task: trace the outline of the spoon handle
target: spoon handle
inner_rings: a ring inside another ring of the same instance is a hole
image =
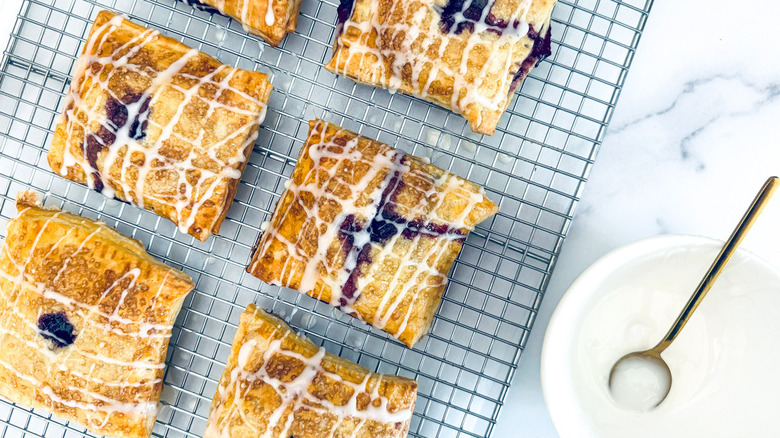
[[[650,350],[658,354],[664,351],[678,335],[689,319],[691,315],[699,305],[708,292],[728,261],[732,256],[768,202],[774,192],[780,185],[780,178],[773,176],[767,180],[738,224],[705,275],[685,306],[664,338],[654,347]]]

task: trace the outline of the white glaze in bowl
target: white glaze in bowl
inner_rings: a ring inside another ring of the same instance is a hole
[[[672,387],[666,400],[651,412],[635,412],[618,407],[609,394],[607,380],[612,364],[626,353],[652,347],[666,332],[718,252],[722,243],[708,238],[688,236],[660,236],[631,244],[607,254],[585,271],[569,288],[553,314],[545,336],[541,364],[543,393],[554,424],[561,437],[740,437],[780,437],[780,272],[746,251],[737,252],[676,341],[663,355],[673,374]]]

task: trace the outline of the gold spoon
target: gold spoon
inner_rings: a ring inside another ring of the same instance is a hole
[[[633,383],[634,387],[629,389],[629,396],[637,395],[642,399],[632,404],[631,408],[638,410],[649,410],[659,405],[667,396],[671,387],[672,376],[669,368],[661,355],[675,339],[708,292],[721,272],[780,184],[778,177],[770,177],[763,186],[703,278],[685,306],[663,339],[656,345],[648,350],[629,353],[619,359],[611,369],[609,377],[609,388],[616,400],[623,397],[617,393],[625,389],[616,390],[613,385],[617,379],[624,385],[628,382]],[[626,373],[646,373],[640,376],[643,384],[636,385],[637,377],[625,377]],[[655,394],[630,394],[638,392],[658,390]]]

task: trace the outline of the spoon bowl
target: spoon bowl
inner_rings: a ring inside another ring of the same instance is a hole
[[[612,397],[617,404],[623,408],[642,412],[650,410],[659,405],[667,396],[671,388],[671,381],[672,377],[670,369],[662,357],[653,350],[629,353],[618,360],[609,375],[609,384]]]

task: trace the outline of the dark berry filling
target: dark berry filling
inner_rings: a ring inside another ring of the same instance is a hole
[[[369,230],[370,240],[374,243],[384,243],[397,233],[398,231],[395,223],[388,221],[384,214],[383,214],[372,219]]]
[[[358,297],[357,281],[364,266],[371,263],[371,244],[385,245],[394,236],[399,235],[406,239],[413,239],[421,234],[435,238],[444,235],[455,235],[457,240],[461,241],[465,240],[465,233],[460,229],[450,227],[446,225],[436,224],[417,219],[410,221],[395,212],[392,207],[398,194],[404,186],[402,179],[398,171],[396,171],[383,191],[377,207],[377,213],[368,222],[367,226],[359,221],[354,215],[347,215],[339,227],[338,236],[342,243],[345,259],[356,257],[355,265],[342,288],[339,306],[344,307],[354,304]],[[355,236],[366,231],[370,240],[361,246],[355,246]]]
[[[343,25],[350,17],[353,11],[355,0],[341,0],[337,9],[337,23]]]
[[[387,240],[398,232],[397,227],[393,224],[383,219],[388,201],[394,201],[396,194],[403,188],[404,184],[399,171],[395,171],[392,177],[382,193],[377,208],[377,212],[371,220],[369,232],[371,242],[384,244]],[[402,154],[398,160],[400,163],[405,159]]]
[[[357,286],[357,280],[363,266],[371,262],[370,253],[371,246],[367,244],[359,249],[355,268],[351,272],[345,283],[342,287],[341,297],[339,299],[339,307],[342,308],[354,304],[358,297]]]
[[[76,337],[73,326],[68,319],[64,312],[42,314],[38,320],[38,326],[40,333],[43,337],[52,341],[56,347],[64,347],[72,344]]]
[[[441,21],[442,31],[446,33],[452,32],[459,34],[465,30],[474,31],[474,22],[481,21],[483,11],[487,4],[487,0],[472,0],[467,8],[465,4],[468,0],[449,0],[441,12]],[[459,21],[455,18],[457,13],[462,13],[464,20]]]
[[[353,251],[358,251],[358,258],[361,251],[362,253],[362,248],[355,248],[354,239],[355,234],[362,231],[362,226],[354,215],[347,215],[340,226],[338,234],[338,238],[342,241],[342,248],[345,253],[345,258],[350,256]],[[340,307],[344,307],[354,300],[354,296],[356,291],[356,275],[360,265],[356,264],[355,268],[351,271],[349,276],[342,288],[342,296],[339,303]]]
[[[529,74],[530,70],[537,66],[539,63],[551,55],[551,30],[549,26],[544,36],[540,36],[531,24],[529,28],[528,36],[535,41],[531,52],[527,58],[522,62],[514,76],[510,86],[509,95],[513,94],[523,79]]]
[[[355,0],[340,0],[339,7],[338,5],[337,12],[336,37],[337,39],[343,31],[344,24],[349,20],[353,12],[354,8]]]
[[[93,169],[97,169],[98,167],[97,160],[99,152],[111,145],[115,139],[115,135],[103,126],[100,126],[97,133],[91,133],[87,135],[83,146],[85,158]],[[104,186],[99,172],[95,171],[92,175],[94,183],[94,188],[99,192],[103,191]]]
[[[116,139],[116,133],[127,124],[130,116],[128,105],[137,102],[142,97],[142,93],[128,93],[122,97],[121,101],[109,96],[105,106],[107,126],[101,125],[96,133],[87,134],[83,147],[85,158],[93,169],[98,169],[97,159],[100,152],[110,147]],[[131,139],[140,140],[145,137],[148,121],[151,96],[147,96],[138,108],[137,112],[133,116],[128,135]],[[95,190],[101,192],[104,188],[104,184],[98,172],[92,172]]]
[[[113,125],[112,128],[114,133],[123,127],[128,122],[129,114],[129,109],[127,105],[138,102],[143,95],[140,93],[130,93],[123,96],[120,101],[110,96],[106,104],[106,115]],[[138,140],[143,139],[146,135],[145,131],[148,124],[149,109],[151,96],[147,96],[138,108],[133,116],[133,120],[129,128],[128,134],[131,139]]]
[[[476,23],[484,23],[487,27],[486,31],[491,32],[501,36],[506,28],[516,29],[520,28],[521,20],[515,20],[511,23],[501,18],[496,17],[489,9],[485,15],[485,8],[492,7],[493,1],[487,0],[449,0],[443,9],[439,9],[441,17],[441,31],[445,33],[451,33],[459,34],[465,31],[474,32]]]
[[[184,3],[194,7],[205,12],[211,13],[215,13],[219,14],[220,12],[215,8],[201,1],[197,0],[178,0]]]
[[[538,32],[534,29],[533,25],[529,25],[528,37],[534,40],[534,45],[529,56],[536,59],[536,65],[551,55],[551,24],[549,24],[547,28],[544,36],[540,36]]]

